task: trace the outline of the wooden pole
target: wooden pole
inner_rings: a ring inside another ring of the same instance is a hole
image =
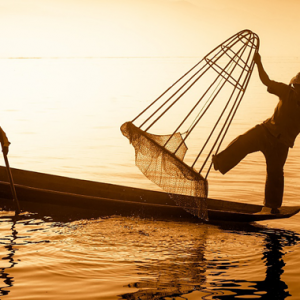
[[[9,179],[11,191],[13,197],[13,201],[14,201],[16,206],[15,211],[16,209],[16,214],[19,214],[20,212],[20,207],[16,192],[15,188],[11,171],[8,160],[7,156],[4,152],[3,154],[6,166],[7,172]]]
[[[15,210],[16,214],[19,214],[21,210],[20,211],[20,207],[16,192],[15,188],[11,171],[8,160],[6,151],[4,149],[4,139],[2,134],[4,133],[1,127],[0,128],[0,140],[2,148],[3,155],[6,167],[7,172],[9,179],[12,196],[15,203]]]

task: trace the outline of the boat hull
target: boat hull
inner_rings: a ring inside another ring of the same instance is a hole
[[[12,172],[18,197],[22,210],[28,210],[33,211],[44,207],[49,214],[53,211],[63,214],[72,210],[83,216],[89,211],[95,217],[117,215],[130,216],[149,217],[157,219],[174,220],[186,220],[199,222],[200,220],[187,212],[181,207],[176,205],[173,199],[173,195],[168,193],[128,187],[124,186],[77,179],[17,169],[12,169]],[[262,205],[247,204],[207,198],[208,216],[210,221],[245,222],[259,221],[269,219],[286,218],[290,217],[300,211],[300,206],[286,207],[282,207],[279,214],[260,214]],[[0,207],[5,208],[11,206],[11,194],[5,167],[0,167]],[[190,196],[184,196],[188,201]]]

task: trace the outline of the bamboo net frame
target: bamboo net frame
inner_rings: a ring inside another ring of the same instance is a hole
[[[254,66],[253,59],[259,48],[259,37],[250,30],[243,30],[234,35],[216,47],[173,84],[130,122],[121,125],[121,131],[130,141],[135,148],[136,158],[136,164],[144,175],[168,192],[179,195],[176,200],[177,204],[184,207],[188,211],[201,218],[207,218],[206,207],[206,199],[208,195],[208,185],[207,178],[212,166],[210,159],[213,153],[218,152],[234,118],[243,98],[250,80]],[[188,142],[201,139],[202,146],[197,150],[193,150],[193,155],[188,155]],[[190,195],[192,200],[188,203],[182,203],[180,195]],[[162,134],[163,130],[172,123],[173,129],[169,134]],[[206,131],[206,137],[201,136],[204,127]]]

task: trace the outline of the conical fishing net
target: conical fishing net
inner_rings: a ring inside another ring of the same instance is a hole
[[[156,135],[150,134],[138,128],[129,121],[121,126],[121,130],[124,136],[126,136],[135,149],[135,162],[138,167],[146,177],[166,191],[173,194],[176,204],[183,207],[192,214],[202,219],[207,219],[206,201],[207,193],[207,181],[197,172],[183,162],[184,157],[188,148],[183,141],[181,134],[177,133],[173,135]],[[179,195],[192,196],[188,202]],[[176,155],[172,154],[178,148]]]
[[[253,58],[259,47],[259,39],[256,34],[248,30],[243,30],[228,39],[210,52],[164,92],[134,119],[122,125],[121,130],[135,148],[135,158],[136,164],[145,176],[174,197],[175,202],[187,211],[200,218],[207,219],[207,208],[206,201],[208,194],[208,188],[207,177],[212,167],[212,156],[218,152],[224,140],[228,142],[225,138],[245,93],[255,64]],[[162,135],[164,132],[173,134]]]

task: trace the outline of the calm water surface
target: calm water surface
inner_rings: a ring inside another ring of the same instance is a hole
[[[2,259],[0,266],[0,299],[235,299],[300,299],[300,288],[298,282],[300,274],[300,215],[286,220],[267,221],[249,225],[236,225],[169,222],[112,216],[98,219],[75,219],[71,214],[61,218],[29,212],[16,219],[7,212],[0,215],[0,254]],[[199,58],[118,58],[96,59],[0,59],[0,74],[2,85],[0,91],[2,102],[0,114],[1,124],[12,143],[9,156],[12,167],[79,178],[152,189],[158,188],[143,177],[134,165],[134,153],[128,142],[121,134],[119,128],[123,122],[130,120],[188,69],[197,62]],[[262,203],[265,175],[264,159],[260,153],[250,156],[234,170],[225,176],[212,172],[209,178],[209,196],[251,203]],[[276,98],[267,94],[255,71],[248,90],[225,144],[233,138],[271,115],[277,102]],[[300,145],[298,141],[291,151],[286,166],[285,205],[298,205],[300,175]],[[297,71],[298,60],[288,59],[265,58],[265,66],[271,78],[288,82]]]

